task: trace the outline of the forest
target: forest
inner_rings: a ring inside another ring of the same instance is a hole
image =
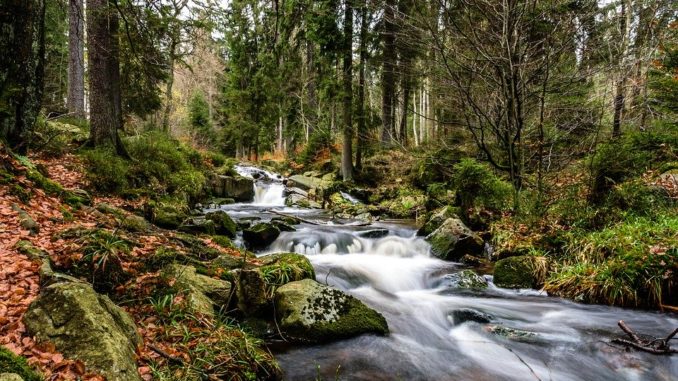
[[[675,380],[678,376],[678,6],[671,0],[1,0],[0,9],[0,381],[69,380],[292,380]]]

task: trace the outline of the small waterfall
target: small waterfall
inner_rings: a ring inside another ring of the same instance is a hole
[[[237,165],[234,168],[239,175],[254,179],[254,190],[255,196],[252,205],[265,206],[285,206],[285,201],[284,193],[285,187],[282,182],[282,176],[256,167]]]

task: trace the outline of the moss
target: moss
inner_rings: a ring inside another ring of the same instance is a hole
[[[331,322],[326,322],[318,324],[314,329],[319,339],[324,340],[335,340],[340,338],[349,337],[365,332],[366,327],[369,327],[369,332],[384,335],[389,333],[387,322],[382,315],[373,310],[366,308],[364,304],[352,296],[348,296],[348,299],[342,307],[345,314],[342,318]]]
[[[24,240],[19,240],[15,246],[16,250],[25,255],[29,258],[33,260],[41,259],[48,257],[48,254],[42,250],[34,246],[30,241]]]
[[[230,238],[222,235],[212,235],[210,238],[212,241],[223,248],[232,249],[236,247],[235,245]]]
[[[147,218],[157,226],[167,229],[177,229],[188,217],[187,208],[185,204],[171,199],[167,199],[160,201],[150,201],[145,206],[145,214]]]
[[[174,240],[185,248],[188,255],[200,260],[205,261],[213,260],[223,254],[220,251],[206,245],[204,241],[194,236],[186,234],[179,233],[175,235]]]
[[[315,279],[315,272],[310,262],[305,256],[294,253],[279,253],[265,256],[260,258],[263,263],[259,270],[263,275],[268,287],[268,293],[272,296],[276,288],[290,282],[306,279]]]
[[[546,261],[544,257],[530,256],[526,255],[506,258],[497,261],[494,271],[494,282],[498,287],[513,288],[540,288],[543,284],[545,280],[546,270]]]
[[[129,213],[123,210],[110,205],[106,203],[100,203],[96,205],[96,209],[101,212],[112,215],[116,218],[119,227],[127,231],[134,232],[142,232],[147,231],[150,227],[148,222],[143,218]]]
[[[24,381],[41,381],[43,378],[34,370],[29,366],[25,358],[16,355],[6,348],[1,346],[0,347],[0,371],[3,372],[17,374],[22,377]]]
[[[221,235],[225,235],[231,238],[235,237],[237,229],[237,224],[233,220],[226,212],[222,211],[217,211],[215,212],[207,213],[205,217],[208,220],[214,222],[215,226],[216,233]]]
[[[12,184],[9,189],[9,194],[14,196],[18,198],[21,202],[25,204],[29,202],[32,196],[32,192],[31,191],[24,188],[22,186],[18,184]]]

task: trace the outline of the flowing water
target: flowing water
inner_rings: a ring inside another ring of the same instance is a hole
[[[315,268],[317,280],[348,292],[383,314],[392,333],[385,337],[368,335],[323,345],[286,348],[275,355],[289,380],[398,380],[678,380],[678,356],[660,356],[625,350],[609,343],[612,338],[619,337],[616,321],[623,320],[636,331],[662,337],[678,326],[678,316],[674,315],[594,305],[583,305],[545,295],[535,290],[509,290],[496,288],[488,275],[490,287],[485,291],[471,292],[458,289],[450,275],[460,270],[458,265],[431,257],[427,243],[415,234],[415,227],[395,222],[379,222],[367,227],[333,223],[320,211],[284,208],[284,189],[280,178],[267,172],[267,177],[256,177],[257,197],[253,203],[229,205],[225,209],[235,217],[254,216],[264,219],[274,216],[266,211],[275,205],[277,210],[332,224],[323,226],[301,224],[296,232],[285,232],[261,255],[283,251],[292,251],[306,255]],[[469,322],[455,325],[450,313],[463,308],[469,308],[491,315],[492,321],[488,324]],[[255,169],[240,166],[239,172],[250,177]]]

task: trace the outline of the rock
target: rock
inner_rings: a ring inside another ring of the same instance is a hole
[[[490,265],[491,263],[490,261],[484,258],[482,258],[466,254],[459,260],[462,264],[469,266],[478,267],[485,267]]]
[[[165,267],[162,272],[163,277],[168,280],[174,281],[173,287],[178,291],[185,292],[190,309],[196,313],[208,316],[214,316],[216,306],[217,309],[223,307],[227,309],[232,290],[231,283],[226,281],[213,278],[197,273],[195,267],[176,264],[172,264]]]
[[[466,254],[479,255],[484,251],[484,242],[480,237],[463,224],[461,220],[457,218],[449,218],[438,228],[425,238],[431,245],[432,254],[444,260],[458,260]]]
[[[288,186],[293,187],[297,187],[307,191],[311,189],[318,188],[324,188],[328,187],[331,183],[330,181],[324,180],[314,176],[302,175],[294,175],[288,178]],[[309,174],[314,174],[312,173],[306,172]]]
[[[353,219],[366,223],[371,223],[373,219],[372,215],[370,213],[366,212],[364,213],[358,214],[352,217]]]
[[[17,213],[18,213],[19,221],[22,228],[29,231],[31,235],[36,235],[40,230],[38,223],[26,212],[22,209],[15,203],[11,204],[11,209]]]
[[[464,289],[477,290],[484,289],[488,287],[487,281],[472,270],[467,269],[458,272],[444,275],[442,279],[442,283],[449,288],[458,289]]]
[[[276,315],[281,329],[289,338],[298,340],[316,342],[324,342],[351,337],[366,333],[374,333],[384,335],[388,333],[388,326],[383,316],[376,311],[368,307],[359,300],[339,290],[321,284],[311,279],[307,279],[299,281],[287,283],[276,290],[274,298],[276,309]]]
[[[42,289],[37,299],[31,303],[23,319],[28,332],[40,341],[50,340],[59,351],[70,358],[81,360],[90,369],[95,370],[110,380],[131,381],[142,380],[137,371],[135,350],[141,341],[133,321],[127,313],[113,303],[107,296],[97,294],[89,285],[82,283],[57,283]]]
[[[493,282],[499,287],[508,288],[540,288],[543,284],[545,276],[545,270],[547,265],[545,257],[526,256],[520,256],[505,258],[497,261],[495,265]]]
[[[178,230],[186,233],[195,234],[206,234],[211,235],[216,233],[216,226],[215,222],[206,218],[202,217],[192,217],[187,219],[179,226]]]
[[[15,373],[0,373],[0,381],[24,381],[24,379],[19,375]]]
[[[294,206],[304,208],[311,208],[320,209],[322,208],[320,204],[314,201],[309,200],[308,198],[297,194],[291,194],[286,197],[285,202],[285,206]]]
[[[465,322],[489,323],[492,319],[492,316],[474,309],[466,308],[462,308],[464,309],[459,309],[452,312],[452,314],[447,319],[451,318],[453,325],[459,325]]]
[[[177,229],[188,217],[187,213],[186,213],[177,206],[170,204],[165,204],[150,202],[145,207],[145,214],[148,220],[149,220],[156,225],[162,228],[169,229]]]
[[[206,204],[212,206],[218,206],[229,205],[235,203],[235,200],[232,198],[214,198],[209,200]]]
[[[271,220],[271,223],[281,231],[291,232],[296,231],[296,228],[295,228],[284,222],[279,220]]]
[[[243,238],[247,246],[253,249],[261,249],[270,245],[280,234],[280,230],[272,224],[268,223],[259,223],[249,228],[248,228],[243,231]]]
[[[237,301],[237,305],[238,309],[248,316],[256,315],[264,313],[270,305],[270,299],[267,290],[267,284],[262,273],[256,269],[246,269],[242,270],[238,269],[233,272],[233,279],[235,280]]]
[[[96,210],[102,213],[113,215],[118,221],[121,228],[131,232],[143,232],[150,229],[149,223],[143,218],[129,213],[119,208],[113,206],[107,203],[102,202],[95,206]]]
[[[304,197],[308,197],[308,192],[299,188],[295,187],[286,187],[284,194],[286,196],[288,196],[294,194],[299,195]]]
[[[486,327],[488,332],[504,337],[511,340],[526,342],[533,342],[537,341],[538,337],[536,333],[528,331],[516,329],[499,325],[490,325]]]
[[[315,279],[315,274],[314,269],[307,257],[303,255],[295,253],[275,253],[258,258],[262,263],[259,269],[264,274],[269,274],[276,275],[281,279],[284,274],[285,280],[271,278],[269,283],[281,285],[291,281],[297,281],[305,279]]]
[[[417,235],[422,236],[427,236],[440,227],[447,219],[452,218],[458,218],[455,212],[455,208],[449,206],[445,206],[434,213],[424,224],[417,232]]]
[[[388,236],[390,230],[382,228],[378,228],[376,229],[375,229],[364,231],[357,233],[358,236],[363,238],[376,239],[382,238]]]
[[[214,222],[215,226],[215,232],[218,234],[227,236],[233,239],[236,235],[237,229],[237,225],[233,220],[226,212],[222,211],[217,211],[208,213],[205,216],[206,219]]]
[[[245,217],[237,219],[236,223],[239,229],[243,230],[248,228],[252,226],[255,222],[259,221],[262,219],[259,217]]]
[[[214,196],[224,198],[231,198],[237,201],[245,202],[253,200],[255,195],[253,179],[240,176],[229,176],[214,174],[209,181],[209,186]]]

